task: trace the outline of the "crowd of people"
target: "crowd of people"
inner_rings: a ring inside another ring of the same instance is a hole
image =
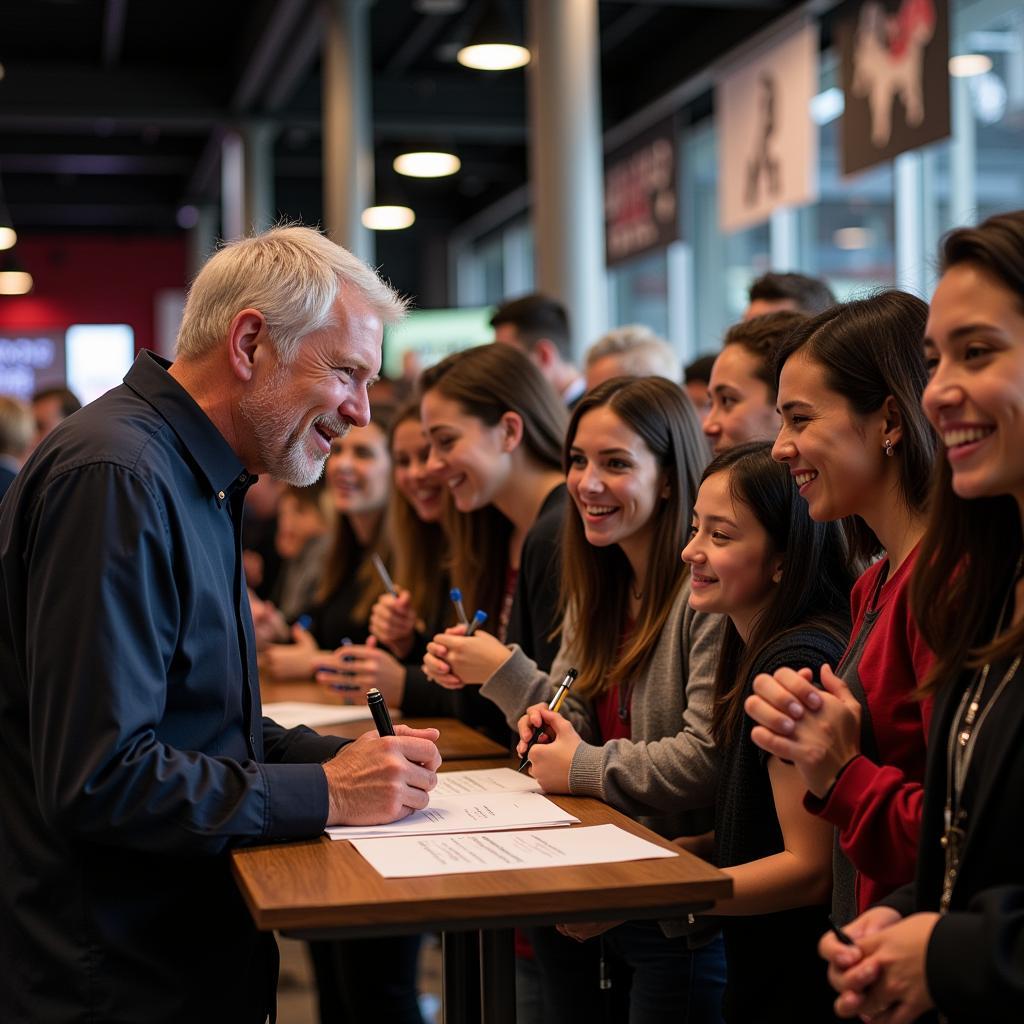
[[[258,678],[314,681],[349,703],[374,686],[404,715],[455,717],[521,753],[540,726],[529,769],[545,792],[594,796],[718,867],[732,879],[732,897],[683,920],[571,923],[517,934],[519,1024],[588,1018],[653,1022],[1018,1021],[1024,1013],[1024,862],[1016,801],[1024,791],[1024,210],[952,232],[942,244],[940,281],[930,304],[895,289],[840,303],[822,282],[797,274],[768,274],[752,284],[745,317],[726,332],[718,352],[683,369],[671,345],[640,324],[621,327],[595,341],[576,370],[565,308],[537,294],[498,307],[494,343],[456,353],[423,371],[405,402],[372,401],[383,323],[401,316],[403,302],[371,271],[306,228],[276,229],[218,252],[193,285],[173,366],[142,355],[124,385],[56,429],[18,474],[0,515],[2,583],[0,801],[12,867],[30,895],[3,896],[18,936],[2,985],[18,1007],[57,981],[99,1006],[132,1006],[113,981],[133,969],[132,994],[166,985],[165,940],[130,950],[131,927],[94,925],[117,880],[141,886],[141,866],[215,895],[220,918],[202,949],[242,928],[217,855],[237,842],[315,834],[326,822],[389,820],[425,803],[439,759],[429,730],[344,743],[258,721]],[[416,937],[313,945],[322,1019],[416,1023]],[[95,632],[57,653],[51,627],[71,610],[53,575],[72,539],[55,517],[71,508],[94,517],[74,594],[91,602],[78,627]],[[273,971],[255,933],[245,931],[225,998],[258,1009]],[[53,938],[45,885],[88,907],[67,941]],[[75,965],[101,950],[111,971],[96,997]],[[449,595],[454,587],[485,623],[469,635]],[[558,713],[546,703],[570,666],[579,679]],[[185,923],[185,909],[148,896],[140,905]],[[196,961],[178,949],[170,959],[184,972]],[[96,848],[119,851],[100,867]]]

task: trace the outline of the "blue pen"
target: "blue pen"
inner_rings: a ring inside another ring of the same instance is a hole
[[[458,617],[461,624],[468,626],[469,623],[462,600],[462,591],[457,587],[450,589],[450,597],[455,606]]]
[[[467,626],[464,636],[472,636],[477,628],[485,622],[488,617],[487,613],[479,609],[475,613],[473,619]]]
[[[357,691],[361,688],[353,684],[335,683],[329,684],[330,689],[337,691]],[[331,666],[321,665],[320,670],[336,674],[348,674],[342,669],[338,669]],[[344,647],[352,646],[353,642],[350,637],[346,636],[341,639],[339,646]],[[352,656],[344,656],[342,661],[352,661]]]

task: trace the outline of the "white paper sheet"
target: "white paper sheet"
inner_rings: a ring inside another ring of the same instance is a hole
[[[545,868],[673,857],[677,854],[633,835],[611,824],[552,831],[521,831],[355,840],[353,845],[378,873],[387,878],[413,877],[532,868]]]
[[[329,725],[373,719],[369,709],[365,704],[349,706],[322,704],[307,702],[271,702],[263,705],[263,714],[272,719],[284,728],[292,728],[299,725],[305,725],[312,728]]]
[[[538,827],[544,828],[569,825],[579,820],[540,794],[532,793],[475,793],[436,796],[432,792],[429,806],[401,820],[387,824],[371,826],[332,826],[325,831],[334,840],[396,836],[417,836],[459,832],[476,832]]]
[[[543,792],[537,781],[527,774],[517,772],[510,768],[499,768],[443,772],[438,775],[438,784],[431,793],[432,799],[437,796],[477,793],[516,792]]]

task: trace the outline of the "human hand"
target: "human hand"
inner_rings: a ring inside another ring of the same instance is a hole
[[[287,622],[277,607],[270,601],[263,601],[249,588],[248,595],[255,633],[257,650],[262,650],[270,644],[283,642],[288,638],[289,632]]]
[[[772,675],[762,674],[755,678],[752,695],[745,701],[745,710],[757,724],[750,736],[755,744],[770,753],[795,765],[808,789],[817,797],[823,798],[835,782],[840,770],[860,753],[861,707],[845,683],[826,665],[819,672],[824,691],[815,688],[806,669],[799,673],[783,668]]]
[[[556,925],[556,930],[561,934],[578,942],[582,943],[592,938],[602,934],[620,925],[623,921],[603,921],[601,922],[581,922]]]
[[[292,625],[293,644],[270,644],[260,654],[260,670],[276,680],[309,680],[313,675],[315,662],[318,655],[328,653],[318,651],[315,639],[308,631],[297,625]]]
[[[386,646],[399,658],[405,658],[412,648],[416,626],[416,614],[411,602],[411,594],[407,589],[399,588],[396,596],[386,592],[376,601],[370,613],[369,626],[370,633]]]
[[[680,836],[671,840],[672,844],[700,858],[708,861],[712,859],[714,851],[714,830],[702,834],[691,836]]]
[[[447,676],[461,684],[479,685],[487,681],[511,655],[511,651],[494,636],[486,631],[478,630],[471,636],[465,636],[465,628],[461,624],[435,636],[427,646],[427,655],[431,660],[431,670],[438,673],[434,680],[445,685],[440,677]],[[425,670],[429,660],[425,656],[424,662]]]
[[[574,753],[582,741],[572,724],[559,713],[551,711],[545,704],[537,704],[530,707],[525,715],[520,718],[518,725],[520,740],[517,746],[517,752],[522,758],[535,729],[542,726],[545,730],[530,751],[530,774],[541,786],[544,791],[550,793],[568,793],[570,771]]]
[[[891,908],[873,908],[845,929],[857,946],[844,948],[848,956],[841,958],[826,941],[830,939],[842,946],[834,936],[826,935],[818,945],[823,956],[830,950],[829,980],[840,993],[835,1003],[836,1014],[843,1018],[859,1017],[880,1024],[909,1024],[933,1006],[934,1002],[928,990],[925,969],[928,942],[940,915],[936,913],[920,913],[901,918]],[[865,926],[857,927],[873,914]]]
[[[380,690],[387,704],[394,707],[401,707],[406,679],[406,668],[387,651],[379,647],[376,638],[371,636],[364,645],[345,645],[317,660],[315,678],[317,683],[335,691],[364,693],[374,687]]]
[[[327,825],[373,825],[397,820],[429,805],[429,791],[435,787],[441,757],[435,745],[440,733],[435,729],[413,729],[398,723],[394,736],[380,737],[375,730],[364,733],[355,741],[342,747],[334,757],[323,765],[328,784],[329,806]]]

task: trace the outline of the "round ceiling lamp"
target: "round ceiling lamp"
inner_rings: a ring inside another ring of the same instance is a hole
[[[951,76],[960,78],[977,76],[989,72],[993,66],[991,58],[984,54],[978,53],[960,55],[951,57],[948,62],[948,68]]]
[[[0,251],[11,249],[16,244],[17,238],[16,230],[9,226],[0,226]]]
[[[27,294],[33,288],[33,279],[29,272],[13,270],[11,271],[0,271],[0,295],[10,296]]]
[[[479,70],[493,71],[514,69],[526,65],[531,59],[530,51],[523,45],[521,34],[514,29],[507,9],[502,0],[488,0],[482,8],[478,22],[466,45],[457,51],[456,60],[464,66]]]
[[[420,178],[432,178],[448,176],[457,173],[461,167],[461,160],[455,155],[450,153],[425,151],[403,153],[395,158],[393,162],[393,169],[398,173],[406,176]]]
[[[393,205],[370,206],[362,212],[361,219],[363,226],[370,230],[378,231],[389,230],[401,230],[410,227],[415,221],[415,213],[410,207]]]

